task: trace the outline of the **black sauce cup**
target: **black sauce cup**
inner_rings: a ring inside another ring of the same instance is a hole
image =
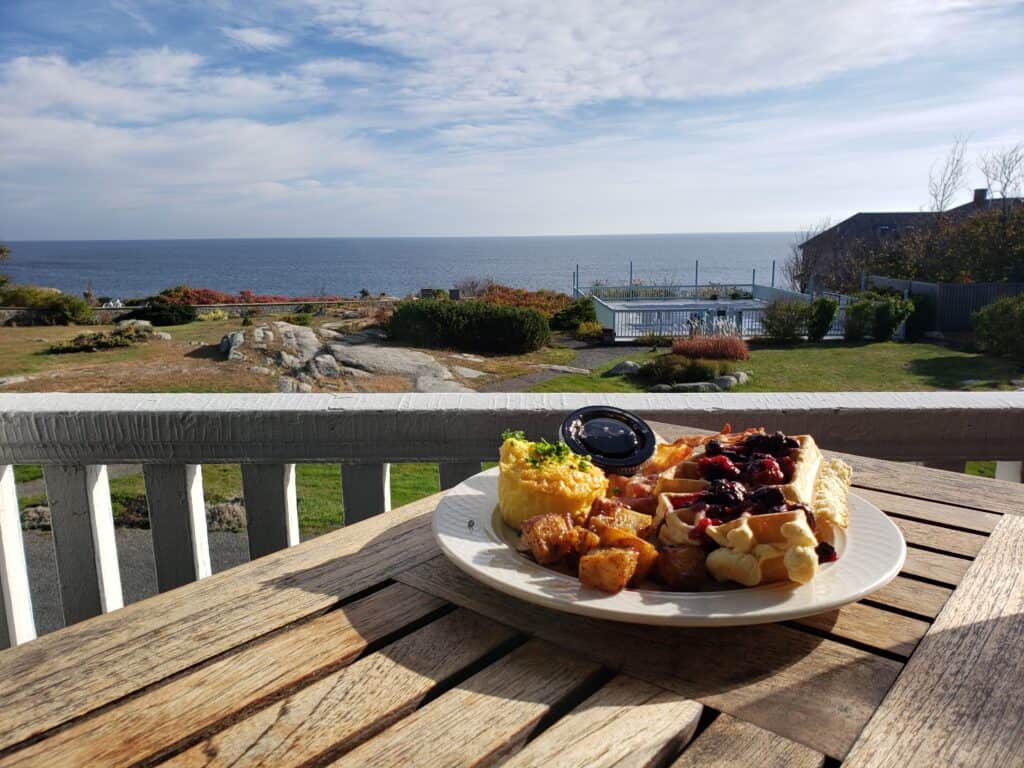
[[[646,422],[628,411],[608,406],[589,406],[574,411],[565,418],[559,430],[559,437],[576,454],[590,456],[594,464],[608,473],[628,476],[636,473],[640,466],[653,455],[656,443],[655,434]]]

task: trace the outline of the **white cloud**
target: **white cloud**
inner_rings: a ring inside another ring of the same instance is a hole
[[[258,50],[269,50],[287,46],[291,41],[290,35],[259,27],[226,27],[221,30],[227,37],[242,46]]]

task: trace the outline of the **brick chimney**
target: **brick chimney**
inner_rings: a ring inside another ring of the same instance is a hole
[[[981,207],[985,205],[988,195],[988,188],[979,188],[974,190],[973,197],[973,202],[976,207]]]

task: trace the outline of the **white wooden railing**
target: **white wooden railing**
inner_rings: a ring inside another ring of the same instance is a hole
[[[481,461],[494,458],[502,429],[525,429],[529,435],[553,437],[563,416],[580,405],[606,403],[629,409],[651,419],[705,427],[762,425],[792,433],[813,432],[827,448],[883,458],[945,463],[973,459],[1001,459],[1000,475],[1019,480],[1024,428],[1024,393],[826,393],[671,395],[515,394],[243,395],[0,394],[0,578],[4,607],[0,615],[0,646],[25,642],[35,636],[13,469],[14,464],[43,464],[65,623],[71,623],[121,607],[122,600],[106,464],[138,463],[144,466],[159,590],[165,591],[210,574],[201,464],[240,463],[252,558],[298,543],[295,463],[340,463],[346,524],[390,509],[389,462],[439,461],[441,489],[448,488],[479,470]]]

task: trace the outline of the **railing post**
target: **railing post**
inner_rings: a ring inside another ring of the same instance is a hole
[[[390,464],[384,463],[375,464],[342,464],[342,485],[345,520],[346,525],[361,521],[391,509],[390,478]]]
[[[295,464],[242,464],[241,467],[250,556],[254,559],[299,543]]]
[[[481,471],[481,462],[477,461],[464,461],[462,462],[444,462],[439,464],[440,490],[447,490],[457,485],[463,481],[476,474]]]
[[[1019,483],[1024,481],[1024,462],[1020,461],[996,461],[995,476],[996,479]]]
[[[123,601],[106,465],[52,465],[44,467],[44,477],[51,518],[63,614],[67,625],[122,607]]]
[[[13,465],[2,465],[0,469],[0,588],[3,606],[0,610],[0,649],[26,642],[36,637],[29,584],[26,565],[18,502],[15,485]]]
[[[143,469],[156,566],[158,589],[163,592],[208,576],[211,571],[201,465],[145,465]]]

